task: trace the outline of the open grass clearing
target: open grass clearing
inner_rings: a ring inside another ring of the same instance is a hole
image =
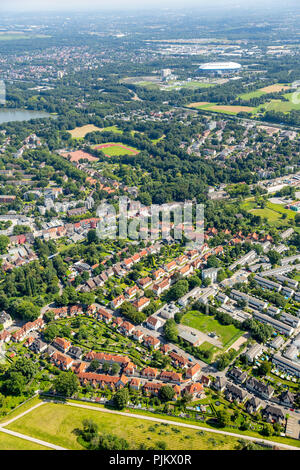
[[[229,436],[218,435],[207,432],[203,435],[199,430],[185,429],[172,424],[167,425],[153,422],[148,422],[137,417],[130,417],[79,408],[71,407],[64,404],[47,403],[11,424],[9,429],[59,445],[69,449],[79,450],[83,448],[77,439],[74,429],[82,428],[82,420],[91,419],[98,424],[100,431],[114,434],[121,438],[125,438],[130,444],[131,449],[137,449],[140,444],[152,446],[158,441],[165,441],[168,450],[218,450],[233,449],[237,443],[237,438]]]
[[[0,449],[1,451],[6,450],[51,450],[48,448],[30,441],[1,432],[0,433]]]
[[[224,348],[227,347],[238,339],[243,333],[242,331],[237,328],[233,325],[222,325],[212,316],[206,315],[198,311],[191,311],[183,316],[182,320],[182,324],[194,328],[207,334],[211,333],[215,333],[218,337],[222,343]]]

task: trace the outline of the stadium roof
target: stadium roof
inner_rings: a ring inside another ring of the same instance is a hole
[[[234,62],[209,62],[211,63],[206,63],[201,65],[199,68],[202,70],[237,70],[241,68],[242,67],[241,64]]]

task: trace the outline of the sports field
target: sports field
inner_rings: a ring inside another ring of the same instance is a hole
[[[112,142],[108,143],[96,145],[92,148],[103,151],[106,156],[109,157],[113,156],[130,155],[136,155],[140,152],[136,149],[119,143],[115,143]]]
[[[98,424],[100,432],[106,432],[114,434],[121,438],[125,438],[129,443],[132,450],[138,448],[141,443],[152,447],[157,441],[165,441],[168,450],[233,450],[238,441],[235,437],[219,435],[176,426],[172,424],[164,424],[142,420],[137,417],[130,417],[73,407],[62,404],[47,403],[36,409],[12,423],[7,428],[69,449],[83,450],[82,446],[77,440],[74,430],[82,428],[82,420],[91,419]]]
[[[198,311],[191,311],[183,316],[182,320],[182,324],[189,326],[205,333],[215,333],[218,337],[218,338],[222,343],[224,348],[227,348],[231,344],[237,340],[243,333],[242,331],[237,328],[233,325],[222,325],[212,316],[206,315]]]

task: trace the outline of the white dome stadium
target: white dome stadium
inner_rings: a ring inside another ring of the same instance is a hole
[[[198,69],[205,71],[225,71],[238,70],[242,68],[241,64],[234,62],[209,62],[211,63],[206,63],[201,65]]]

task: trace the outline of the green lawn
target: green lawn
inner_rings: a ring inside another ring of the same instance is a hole
[[[218,435],[208,432],[203,433],[192,429],[185,429],[172,424],[166,425],[153,422],[148,422],[137,417],[128,417],[72,407],[62,404],[48,403],[21,418],[10,425],[9,429],[59,445],[69,449],[79,450],[84,448],[78,442],[74,430],[82,427],[82,420],[91,419],[98,424],[99,428],[102,432],[109,432],[126,439],[130,443],[131,449],[137,449],[141,443],[152,447],[157,441],[165,441],[169,450],[218,450],[233,449],[237,443],[237,439],[233,437]]]
[[[13,436],[0,432],[0,449],[1,451],[6,450],[52,450],[48,448],[38,444]]]
[[[266,205],[263,209],[258,207],[255,201],[251,200],[244,202],[241,206],[242,208],[252,213],[253,214],[267,219],[269,224],[276,226],[281,226],[282,228],[289,227],[289,220],[295,219],[296,212],[285,208],[283,205],[279,204],[272,203],[269,201],[267,201]],[[286,214],[286,218],[284,220],[282,217],[283,214]]]
[[[277,112],[282,112],[287,113],[291,111],[292,110],[300,110],[300,103],[298,102],[293,102],[294,93],[287,93],[283,96],[288,99],[288,101],[276,100],[275,99],[270,101],[259,107],[260,111],[269,111],[273,110]],[[299,100],[299,96],[297,94],[297,101]]]
[[[182,320],[182,324],[186,325],[208,334],[208,333],[212,332],[218,335],[218,339],[222,342],[224,348],[228,347],[244,333],[233,325],[221,325],[213,316],[209,316],[202,313],[198,311],[191,311],[183,316]]]
[[[259,97],[265,94],[266,93],[260,90],[256,90],[251,92],[238,95],[238,97],[242,99],[243,100],[249,100],[253,98]]]

